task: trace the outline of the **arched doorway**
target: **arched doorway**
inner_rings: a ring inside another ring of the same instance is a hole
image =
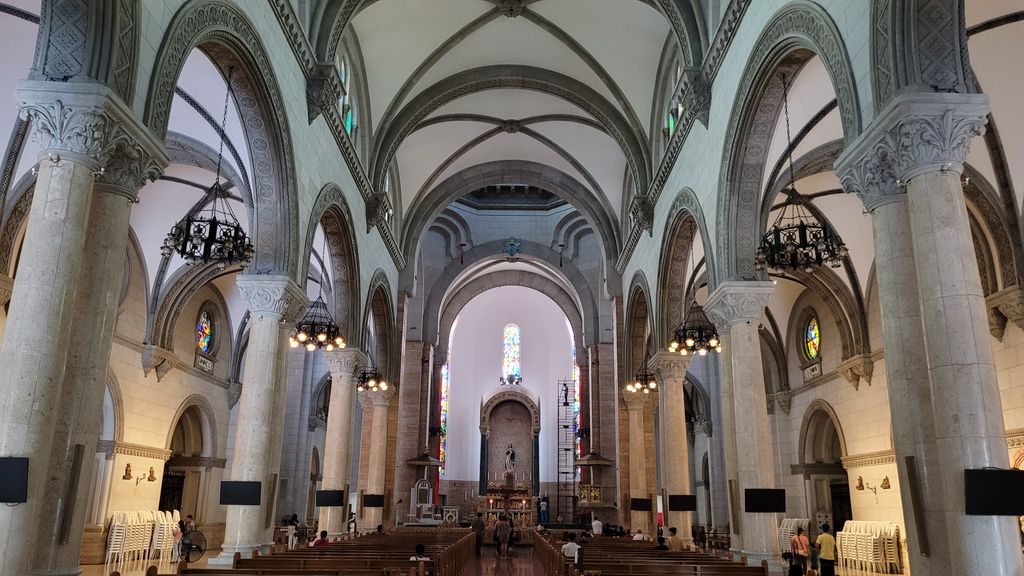
[[[840,460],[846,453],[845,442],[840,425],[833,409],[827,402],[819,399],[812,402],[805,415],[800,435],[800,460],[805,482],[809,515],[812,527],[826,521],[838,530],[849,520],[853,519],[848,476]]]
[[[311,523],[316,516],[315,513],[315,504],[317,484],[320,479],[320,463],[319,454],[317,449],[314,445],[311,455],[309,483],[307,498],[306,515],[307,523]]]
[[[193,403],[181,413],[176,422],[172,434],[170,444],[171,456],[167,463],[162,482],[159,504],[159,510],[180,510],[183,516],[187,514],[197,515],[203,503],[202,492],[204,468],[201,460],[208,448],[205,438],[205,419],[199,406]]]

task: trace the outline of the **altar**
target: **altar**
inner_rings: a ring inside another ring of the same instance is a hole
[[[476,510],[484,512],[489,525],[493,524],[502,513],[508,516],[516,528],[536,525],[535,515],[536,501],[540,489],[539,474],[539,449],[540,415],[539,402],[528,389],[516,384],[501,385],[485,394],[481,400],[480,419],[481,443],[479,492],[483,505]]]

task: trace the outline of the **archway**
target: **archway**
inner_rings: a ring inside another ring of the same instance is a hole
[[[312,449],[311,456],[309,482],[307,495],[306,518],[307,524],[311,524],[316,517],[316,509],[315,505],[317,485],[320,480],[320,462],[319,453],[315,445]]]
[[[206,467],[203,460],[211,454],[212,436],[207,415],[201,402],[195,399],[190,399],[185,402],[176,419],[169,438],[170,459],[166,463],[162,481],[159,504],[159,510],[180,510],[182,515],[191,514],[201,517],[200,512],[205,504],[203,495],[206,479]]]
[[[839,528],[853,518],[848,475],[842,464],[841,458],[846,455],[846,442],[837,417],[832,407],[824,400],[816,399],[808,407],[803,420],[798,448],[800,465],[803,472],[807,497],[808,512],[813,520],[812,525],[817,525],[819,519]]]

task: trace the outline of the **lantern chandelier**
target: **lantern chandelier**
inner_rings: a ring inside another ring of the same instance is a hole
[[[215,181],[208,190],[203,209],[188,212],[183,219],[173,226],[161,248],[162,255],[169,256],[176,252],[190,265],[215,263],[220,270],[231,264],[247,265],[252,260],[254,253],[253,246],[234,214],[228,201],[229,195],[220,182],[229,98],[231,93],[231,81],[233,69],[229,69],[222,118]]]
[[[295,326],[289,339],[290,347],[295,348],[301,345],[311,352],[323,347],[328,353],[336,348],[346,348],[346,342],[342,336],[340,327],[335,323],[323,298],[323,273],[321,269],[321,278],[318,296],[302,318]],[[326,251],[326,235],[324,235],[324,247],[321,254]]]
[[[790,182],[785,194],[787,198],[773,224],[761,238],[755,259],[755,270],[762,271],[767,269],[782,270],[789,268],[793,270],[801,269],[808,273],[825,263],[834,268],[840,267],[848,251],[840,236],[826,223],[815,218],[805,206],[806,201],[795,189],[796,181],[792,155],[793,147],[790,132],[790,122],[788,104],[788,86],[784,74],[782,80],[787,141],[787,153]]]
[[[626,390],[631,393],[641,393],[648,394],[657,388],[655,376],[649,371],[648,366],[651,355],[648,355],[638,371],[635,375],[634,381],[626,385]]]
[[[372,391],[388,391],[389,385],[383,375],[379,372],[371,359],[370,366],[363,370],[357,377],[357,392]]]
[[[692,301],[682,324],[675,329],[672,340],[668,346],[668,351],[672,353],[678,353],[683,356],[694,354],[704,356],[711,350],[721,353],[722,349],[721,342],[715,326],[711,323],[700,305]]]

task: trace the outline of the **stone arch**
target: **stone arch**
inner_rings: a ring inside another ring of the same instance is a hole
[[[414,259],[423,233],[453,201],[475,190],[491,185],[518,184],[538,187],[553,193],[569,203],[585,217],[600,237],[606,263],[617,256],[620,246],[614,213],[606,201],[598,198],[574,177],[548,165],[519,160],[504,160],[481,163],[464,169],[452,175],[436,186],[427,194],[416,199],[408,211],[403,232],[403,253],[409,261]]]
[[[124,407],[120,384],[114,372],[108,366],[105,388],[111,399],[111,410],[109,415],[112,419],[113,429],[112,439],[115,443],[123,441],[124,431]],[[104,409],[104,419],[108,416]]]
[[[147,337],[150,343],[169,351],[174,351],[174,334],[182,312],[198,291],[207,286],[214,292],[219,313],[224,319],[220,337],[228,341],[230,351],[234,345],[230,328],[230,323],[227,319],[229,309],[221,293],[211,282],[222,276],[240,272],[241,268],[236,265],[220,269],[213,264],[205,266],[188,266],[180,268],[168,279],[169,283],[158,299],[152,321],[151,332]]]
[[[0,231],[0,272],[13,278],[16,266],[17,258],[32,202],[36,178],[29,172],[20,180],[11,192],[8,198],[12,209],[6,214],[0,214],[3,227]],[[4,207],[0,205],[0,212]]]
[[[333,301],[332,312],[346,339],[356,338],[354,328],[359,317],[360,304],[358,251],[351,213],[343,192],[336,184],[330,183],[322,188],[313,206],[306,232],[303,253],[299,263],[299,277],[305,280],[308,274],[309,260],[317,224],[322,225],[325,233],[332,266]]]
[[[650,305],[650,288],[646,278],[642,271],[637,271],[630,285],[625,315],[626,320],[625,329],[626,341],[624,347],[624,367],[626,371],[625,378],[628,380],[634,372],[638,371],[645,360],[648,349],[649,341],[653,336],[652,329],[654,313]]]
[[[186,59],[193,49],[200,48],[222,72],[231,67],[235,70],[231,83],[237,109],[242,122],[253,169],[253,239],[256,255],[251,267],[254,272],[295,275],[297,271],[297,242],[298,216],[297,187],[285,102],[273,72],[274,68],[255,27],[241,8],[223,0],[189,0],[173,17],[156,56],[143,121],[160,139],[166,135],[174,89]]]
[[[200,434],[201,434],[202,450],[201,456],[208,457],[214,457],[218,453],[216,443],[217,432],[215,414],[207,398],[196,393],[185,398],[173,416],[164,448],[170,451],[179,422],[190,410],[194,410],[199,417],[196,423],[201,427]],[[192,454],[185,454],[185,456],[192,456]]]
[[[541,420],[540,408],[535,399],[529,395],[523,387],[515,385],[502,386],[488,395],[487,399],[481,407],[480,414],[480,431],[486,437],[489,433],[489,422],[491,414],[496,407],[505,402],[513,402],[521,404],[531,413],[531,427],[534,435],[540,434]]]
[[[844,457],[848,455],[846,442],[842,427],[833,407],[826,401],[820,398],[812,401],[806,409],[801,426],[798,446],[799,454],[799,464],[804,465],[816,463],[816,458],[830,451],[833,447],[824,445],[823,441],[828,439],[830,432],[834,430],[840,452],[839,456]]]
[[[841,344],[841,360],[846,360],[855,356],[870,353],[866,312],[858,303],[848,285],[843,282],[836,273],[829,269],[821,268],[812,273],[807,273],[801,270],[787,271],[787,276],[806,287],[808,291],[816,295],[827,305],[829,313],[836,324]],[[795,326],[794,322],[799,320],[795,315],[803,310],[795,305],[791,312],[790,325]]]
[[[655,324],[657,341],[667,341],[674,328],[681,324],[689,299],[694,295],[687,293],[689,279],[686,275],[694,237],[700,235],[705,256],[705,267],[710,277],[714,277],[715,271],[711,244],[703,212],[694,192],[688,188],[683,188],[677,195],[671,206],[667,219],[662,244],[659,272],[658,291],[659,321]]]
[[[685,379],[687,386],[691,391],[696,400],[695,404],[700,407],[700,413],[694,416],[701,416],[706,420],[710,420],[711,414],[711,400],[707,389],[697,377],[687,372]]]
[[[752,50],[737,91],[737,98],[726,130],[719,195],[724,201],[720,202],[716,217],[718,234],[722,241],[718,262],[720,269],[718,279],[750,278],[759,276],[753,265],[759,231],[761,184],[768,153],[768,141],[782,105],[781,75],[793,76],[812,57],[819,56],[829,74],[836,93],[845,142],[850,144],[862,130],[861,113],[852,66],[838,29],[824,9],[808,1],[798,0],[781,8],[767,24]]]
[[[364,348],[364,352],[375,362],[378,370],[387,377],[389,381],[395,381],[395,374],[392,373],[393,357],[397,347],[395,340],[396,336],[394,332],[395,320],[390,288],[383,270],[378,269],[374,274],[369,285],[363,317],[363,327],[361,340],[358,344]]]
[[[514,270],[504,270],[482,275],[462,286],[444,303],[439,322],[438,337],[435,344],[441,358],[447,357],[449,340],[454,322],[464,306],[477,296],[489,290],[507,286],[517,286],[529,288],[547,296],[559,306],[565,314],[574,332],[573,336],[577,350],[583,350],[583,321],[577,304],[570,294],[555,282],[537,272]]]

